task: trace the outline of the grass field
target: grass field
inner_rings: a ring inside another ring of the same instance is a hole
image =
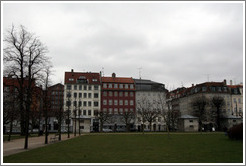
[[[14,162],[19,163],[243,163],[243,141],[231,141],[222,133],[211,133],[207,134],[193,133],[172,133],[169,138],[167,134],[138,134],[91,134],[82,136],[72,139],[25,152],[9,156],[3,158],[4,163]]]

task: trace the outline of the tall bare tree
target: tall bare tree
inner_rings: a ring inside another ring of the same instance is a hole
[[[18,80],[19,85],[18,89],[19,93],[20,110],[21,118],[21,133],[25,135],[25,141],[24,148],[27,149],[28,147],[29,123],[29,116],[31,107],[32,99],[32,93],[35,83],[43,73],[44,66],[48,65],[47,64],[48,58],[46,54],[48,51],[47,47],[40,41],[38,37],[31,33],[27,31],[25,27],[21,25],[19,28],[15,28],[14,26],[9,30],[5,33],[4,40],[4,70],[7,70],[13,76]]]
[[[3,101],[3,105],[4,103],[3,110],[3,125],[10,125],[8,140],[9,142],[11,139],[11,138],[13,127],[13,123],[16,119],[17,121],[19,116],[18,107],[18,100],[17,95],[15,89],[16,89],[14,85],[12,85],[4,88],[4,91],[3,96],[4,94]]]
[[[222,108],[225,104],[224,98],[220,96],[214,96],[212,99],[212,104],[216,109],[216,114],[215,119],[216,117],[216,123],[219,131],[221,130],[221,126],[220,121],[223,115],[223,111]]]
[[[45,122],[45,144],[48,144],[48,136],[49,132],[48,127],[49,129],[48,124],[48,119],[51,115],[53,113],[49,112],[51,111],[51,102],[50,95],[48,93],[48,87],[49,87],[51,82],[50,81],[51,70],[51,66],[47,66],[45,69],[45,74],[43,82],[44,84],[43,102],[43,107]]]
[[[66,118],[67,130],[67,137],[70,138],[70,124],[71,110],[71,91],[68,91],[66,95],[67,95],[67,99],[66,104],[67,108],[65,114]]]
[[[145,122],[148,122],[149,124],[150,131],[152,131],[152,122],[156,120],[156,119],[160,114],[160,110],[155,107],[153,102],[152,102],[146,98],[142,98],[142,100],[138,101],[138,105],[137,109],[138,117],[139,115],[142,119],[142,128],[143,128]],[[145,131],[144,130],[144,129],[141,130]]]
[[[108,112],[109,111],[105,111],[101,110],[97,112],[96,115],[99,121],[100,125],[100,132],[104,131],[103,130],[103,127],[104,123],[110,120],[111,116]]]
[[[135,112],[128,110],[129,111],[124,111],[121,115],[121,121],[123,121],[123,122],[126,126],[126,131],[128,131],[129,133],[130,129],[130,125],[131,121],[133,121],[134,120],[136,116],[135,117]]]
[[[199,96],[201,97],[196,97],[194,101],[191,104],[193,108],[193,115],[197,116],[199,119],[198,118],[199,124],[199,131],[202,131],[202,126],[204,122],[211,122],[211,114],[208,114],[208,111],[206,110],[206,106],[210,105],[209,104],[209,100],[204,96]]]

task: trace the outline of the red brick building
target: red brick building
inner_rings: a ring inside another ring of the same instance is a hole
[[[114,74],[113,72],[112,77],[102,77],[102,81],[101,102],[101,110],[110,112],[108,113],[111,114],[120,114],[126,111],[135,111],[135,93],[136,89],[134,84],[134,80],[132,78],[120,77],[116,77],[116,76],[115,72]]]

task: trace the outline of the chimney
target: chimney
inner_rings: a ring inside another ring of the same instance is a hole
[[[232,80],[230,80],[230,85],[232,85]]]
[[[115,78],[116,76],[116,74],[114,73],[112,73],[112,77]]]
[[[192,87],[194,87],[194,84],[192,84]]]
[[[227,85],[227,82],[225,78],[224,81],[224,85]]]
[[[73,69],[71,69],[72,74],[73,73]]]

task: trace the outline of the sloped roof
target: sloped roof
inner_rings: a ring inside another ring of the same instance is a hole
[[[87,79],[89,84],[100,84],[100,75],[99,73],[87,72],[65,72],[65,78],[64,83],[67,84],[75,84],[77,80],[78,79],[80,79],[78,78],[82,76],[85,77]],[[92,79],[96,79],[98,81],[92,81]],[[74,81],[69,80],[71,77],[73,80]]]
[[[128,77],[102,77],[102,83],[106,82],[109,83],[130,83],[128,84],[133,83],[134,83],[133,79]]]

